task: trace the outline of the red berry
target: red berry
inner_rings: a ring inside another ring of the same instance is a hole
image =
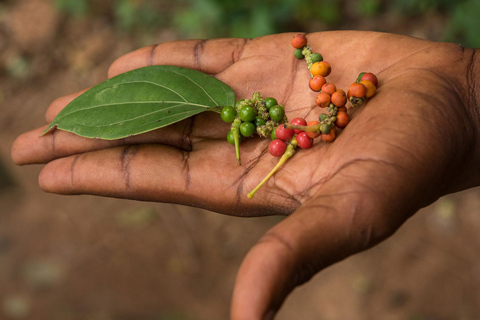
[[[269,145],[269,151],[272,156],[276,157],[280,157],[285,153],[286,147],[287,147],[285,142],[281,140],[277,139],[273,140],[272,140]]]
[[[313,144],[313,139],[308,136],[307,132],[300,132],[296,137],[297,142],[299,147],[303,149],[306,149],[310,148]]]
[[[288,141],[289,140],[293,137],[294,133],[293,129],[288,129],[284,128],[284,124],[281,124],[276,128],[275,133],[276,138],[284,141]]]
[[[307,124],[306,120],[302,118],[294,118],[293,120],[292,118],[291,124],[294,125],[306,126]],[[293,129],[293,131],[296,135],[297,134],[301,132],[303,131],[298,129]]]
[[[361,77],[360,81],[367,80],[372,82],[375,86],[376,88],[378,85],[378,80],[376,76],[372,73],[368,72]]]
[[[293,38],[291,42],[292,46],[297,49],[300,49],[307,45],[307,39],[305,35],[306,34],[296,34]]]

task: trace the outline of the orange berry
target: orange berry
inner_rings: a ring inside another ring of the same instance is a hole
[[[348,96],[351,97],[362,98],[366,96],[367,89],[366,88],[362,83],[352,83],[348,91]]]
[[[347,110],[346,106],[341,106],[343,107],[338,107],[338,111],[336,112],[347,112]]]
[[[334,105],[338,107],[342,107],[346,105],[347,99],[346,95],[344,91],[340,89],[333,93],[331,97],[331,101]]]
[[[335,128],[336,127],[332,128],[329,134],[323,134],[322,132],[321,137],[322,141],[329,142],[331,142],[335,140],[336,136]]]
[[[366,92],[365,96],[366,98],[370,98],[374,96],[376,92],[376,86],[369,80],[362,80],[360,83],[364,85],[366,88]]]
[[[318,76],[315,76],[309,80],[309,85],[310,89],[314,91],[319,92],[324,84],[326,83],[326,79],[322,76],[320,75],[316,75]]]
[[[309,137],[313,139],[321,135],[319,134],[321,133],[313,132],[307,132],[309,131],[306,132]],[[318,121],[312,121],[308,123],[308,126],[316,126],[320,124],[320,122]]]
[[[307,45],[307,39],[305,35],[306,34],[296,34],[293,38],[291,42],[292,46],[297,49],[300,49]]]
[[[324,61],[319,61],[321,62],[317,62],[313,63],[310,69],[310,71],[313,76],[320,75],[324,77],[328,76],[331,72],[331,67],[329,63]]]
[[[350,118],[347,112],[337,112],[337,116],[336,117],[335,126],[339,128],[345,128],[349,122],[350,120]]]
[[[329,94],[330,95],[331,95],[336,92],[336,86],[332,83],[327,83],[322,86],[321,91]]]
[[[331,99],[330,95],[324,92],[320,92],[317,96],[315,100],[315,102],[319,107],[324,108],[328,107],[331,101]]]

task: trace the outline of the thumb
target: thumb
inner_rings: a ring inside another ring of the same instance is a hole
[[[398,190],[392,190],[391,196],[386,196],[384,192],[380,198],[373,188],[368,191],[357,189],[352,183],[345,185],[345,181],[332,181],[340,179],[332,179],[323,186],[317,195],[305,203],[295,212],[266,233],[245,257],[237,276],[232,299],[231,316],[233,320],[272,319],[289,293],[297,286],[307,281],[320,270],[353,254],[369,248],[389,236],[415,211],[398,205]],[[395,192],[397,196],[395,202],[393,199]],[[389,208],[395,208],[393,213]]]

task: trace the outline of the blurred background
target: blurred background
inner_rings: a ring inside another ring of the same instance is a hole
[[[44,124],[44,113],[49,103],[56,98],[96,84],[104,80],[109,65],[119,56],[142,46],[178,39],[224,37],[253,37],[285,31],[310,32],[337,29],[373,30],[404,34],[439,41],[448,41],[480,48],[480,0],[441,1],[425,0],[342,0],[282,0],[278,1],[198,0],[167,1],[134,0],[0,0],[0,319],[63,319],[108,320],[115,319],[208,320],[227,319],[234,278],[244,255],[263,233],[283,218],[275,217],[241,219],[175,205],[147,203],[87,196],[60,196],[43,193],[36,183],[41,166],[16,167],[10,160],[10,146],[17,135]],[[277,319],[312,319],[463,320],[480,319],[480,188],[444,197],[421,211],[391,238],[374,248],[329,268],[289,296]]]

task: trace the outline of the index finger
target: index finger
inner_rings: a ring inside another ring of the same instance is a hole
[[[191,40],[167,42],[142,48],[129,53],[117,59],[111,66],[108,73],[109,78],[125,72],[145,66],[166,64],[195,69],[208,74],[218,74],[240,59],[246,46],[250,41],[249,39],[237,38],[231,39]]]

